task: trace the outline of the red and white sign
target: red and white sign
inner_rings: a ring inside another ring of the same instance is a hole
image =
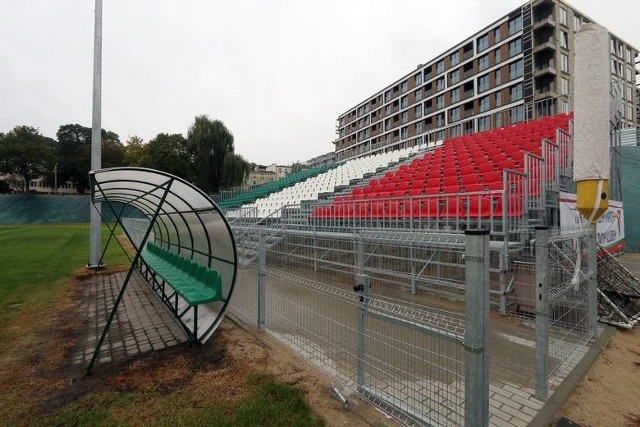
[[[608,209],[601,216],[598,221],[596,230],[598,243],[612,252],[623,251],[625,242],[624,223],[624,211],[622,202],[610,200]],[[571,193],[560,192],[560,223],[561,233],[569,233],[587,226],[587,220],[576,208],[576,195]]]

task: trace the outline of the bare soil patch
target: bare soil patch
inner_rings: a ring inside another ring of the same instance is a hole
[[[267,374],[300,390],[316,414],[321,415],[329,426],[378,426],[396,424],[371,406],[353,399],[345,407],[328,393],[332,383],[328,377],[302,360],[267,334],[253,333],[226,318],[209,343],[199,348],[184,344],[118,362],[96,365],[91,377],[84,377],[84,367],[71,365],[70,354],[82,332],[82,320],[76,315],[79,311],[86,272],[80,270],[68,285],[68,291],[53,308],[37,316],[25,312],[9,325],[16,337],[9,347],[0,350],[0,418],[10,425],[32,425],[42,417],[55,413],[70,403],[101,392],[117,391],[148,392],[162,396],[177,393],[188,393],[196,399],[232,399],[247,393],[246,377],[251,373]],[[152,398],[136,408],[136,424],[156,424],[163,413],[156,408]],[[104,271],[99,274],[108,274],[114,271]]]
[[[560,414],[585,427],[593,427],[640,426],[640,332],[636,329],[628,331],[616,331],[611,339],[585,377],[576,388]]]

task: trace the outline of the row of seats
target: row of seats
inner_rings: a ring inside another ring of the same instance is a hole
[[[191,305],[199,305],[221,300],[222,287],[220,273],[174,252],[149,242],[146,248],[142,253],[142,258],[149,268]]]
[[[372,179],[364,186],[356,186],[347,194],[337,196],[334,200],[335,204],[346,202],[378,199],[419,197],[425,195],[470,193],[503,190],[504,170],[524,171],[524,161],[526,152],[541,156],[541,139],[555,140],[558,127],[568,132],[571,116],[563,114],[512,126],[498,130],[487,131],[446,140],[442,146],[401,166],[396,170],[386,172],[383,176]],[[538,196],[541,191],[539,178],[529,180],[528,191],[529,196]],[[554,179],[555,164],[552,159],[547,159],[546,168],[546,179]],[[510,194],[518,194],[521,200],[524,193],[521,189],[514,191],[510,188]],[[319,217],[325,217],[331,213],[325,209],[317,213]],[[520,214],[521,208],[509,212],[509,214]],[[521,206],[522,202],[513,202],[513,206]],[[472,209],[472,213],[485,210]],[[502,215],[502,210],[496,212]]]
[[[458,218],[483,218],[502,217],[504,212],[502,194],[486,195],[462,196],[426,197],[419,200],[356,201],[335,203],[327,206],[315,206],[312,219],[324,219],[328,218],[345,219],[376,219],[439,218],[447,219]],[[507,212],[508,216],[521,216],[523,212],[522,197],[511,195],[508,199]]]
[[[306,200],[317,200],[319,195],[323,193],[334,193],[337,186],[348,186],[351,181],[363,179],[364,175],[374,173],[381,168],[388,168],[390,163],[398,162],[401,158],[415,155],[421,147],[412,147],[350,160],[324,173],[269,195],[263,198],[257,199],[254,203],[246,204],[244,208],[255,208],[258,217],[266,217],[273,214],[285,205],[294,205]],[[229,212],[229,216],[240,215],[236,212]]]
[[[280,191],[297,183],[324,173],[340,165],[338,162],[337,164],[324,165],[304,170],[290,174],[285,177],[278,180],[263,184],[240,192],[231,197],[221,201],[217,204],[221,209],[226,210],[238,207],[244,204],[254,202],[256,199],[264,197],[274,192]]]

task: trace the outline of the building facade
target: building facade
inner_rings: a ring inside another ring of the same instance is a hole
[[[339,116],[336,125],[337,138],[333,141],[337,161],[420,144],[433,144],[439,140],[504,126],[528,119],[572,111],[574,37],[581,24],[595,21],[560,0],[537,0],[526,3],[425,64],[421,64],[414,70]],[[611,78],[623,87],[622,121],[624,126],[636,126],[636,58],[639,50],[610,33],[611,55]]]
[[[284,178],[292,172],[292,167],[290,166],[278,165],[274,163],[266,167],[266,171],[275,173],[278,179]]]

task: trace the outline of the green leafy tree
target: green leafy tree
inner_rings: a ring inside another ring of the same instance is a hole
[[[236,187],[243,185],[249,174],[252,169],[251,164],[240,155],[232,152],[228,152],[225,157],[223,168],[223,175],[222,188],[224,189]]]
[[[195,179],[195,184],[202,190],[209,194],[219,192],[222,184],[223,170],[225,158],[228,152],[234,152],[234,139],[232,134],[221,121],[209,119],[206,115],[196,117],[194,122],[188,132],[188,147],[192,162]]]
[[[190,159],[187,148],[187,142],[182,134],[170,134],[160,133],[145,146],[145,155],[142,161],[141,166],[155,169],[167,172],[180,177],[186,180],[190,180],[191,175]]]
[[[0,172],[8,174],[13,174],[21,176],[24,181],[22,192],[28,192],[29,182],[44,175],[52,166],[54,162],[54,157],[52,148],[48,140],[43,136],[39,132],[36,128],[28,126],[17,126],[0,139]]]
[[[143,139],[135,135],[128,138],[125,144],[125,155],[124,162],[126,166],[142,166],[144,159],[146,155],[145,146]]]
[[[91,165],[91,143],[92,133],[91,128],[82,126],[78,124],[61,125],[57,133],[58,145],[57,143],[58,178],[60,183],[69,180],[75,182],[77,191],[82,194],[88,189],[88,175]],[[102,168],[124,166],[125,150],[117,134],[103,129],[101,137],[102,141]]]

